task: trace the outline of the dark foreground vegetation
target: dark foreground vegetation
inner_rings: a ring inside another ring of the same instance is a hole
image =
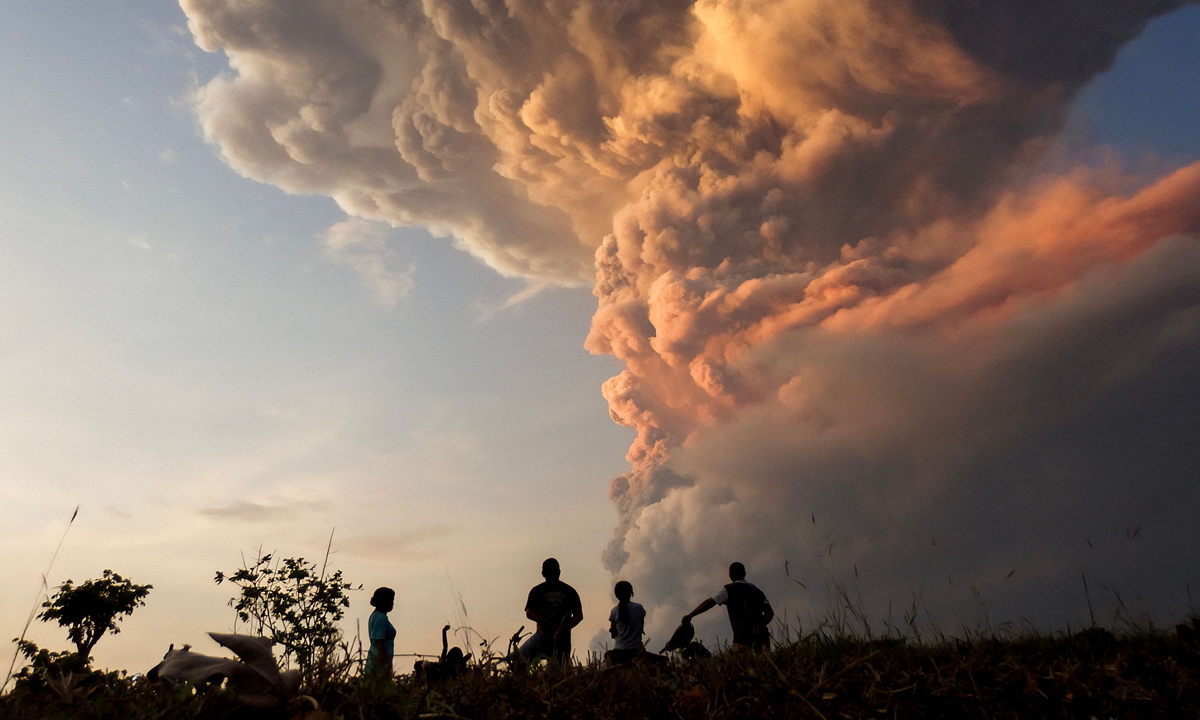
[[[1200,718],[1200,649],[1193,634],[1142,630],[1114,635],[1098,628],[1075,633],[921,642],[865,639],[827,633],[812,634],[761,654],[725,653],[709,658],[660,666],[603,667],[596,663],[565,670],[554,667],[525,668],[486,653],[467,675],[430,684],[408,675],[393,682],[361,682],[332,678],[307,685],[286,710],[254,711],[239,707],[236,698],[222,686],[200,687],[101,673],[25,674],[0,703],[0,719],[285,718],[367,720],[371,718],[613,718],[1043,718]]]
[[[237,687],[220,678],[245,676],[223,664],[225,675],[199,674],[210,681],[196,684],[91,669],[89,653],[103,635],[119,632],[119,621],[141,607],[150,590],[106,569],[103,577],[77,585],[68,580],[42,603],[37,619],[62,626],[77,651],[52,652],[17,638],[22,664],[0,700],[0,720],[94,720],[225,719],[300,720],[445,719],[464,720],[569,719],[590,720],[770,718],[1081,718],[1200,718],[1200,618],[1168,632],[1131,621],[1119,598],[1113,633],[1095,626],[1082,631],[1050,634],[987,631],[958,639],[918,628],[916,602],[903,628],[885,624],[886,639],[871,637],[872,626],[839,587],[832,612],[814,631],[796,637],[785,628],[769,653],[725,652],[709,657],[607,667],[595,659],[567,669],[541,662],[527,666],[514,651],[520,634],[509,640],[507,655],[493,651],[491,642],[481,642],[465,673],[452,677],[432,671],[390,679],[360,679],[364,648],[357,638],[347,638],[339,628],[352,586],[335,570],[297,558],[277,559],[261,553],[231,574],[217,573],[215,580],[237,588],[230,604],[247,635],[266,638],[280,654],[273,659],[302,678],[298,696],[293,685],[252,709],[250,686]]]

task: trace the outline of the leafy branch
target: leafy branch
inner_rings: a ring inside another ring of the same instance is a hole
[[[217,584],[229,582],[238,588],[238,594],[229,601],[239,621],[249,624],[252,633],[265,637],[285,648],[282,657],[286,668],[293,662],[306,677],[321,660],[341,639],[341,631],[336,624],[344,617],[349,601],[346,591],[353,589],[351,583],[345,581],[340,570],[326,576],[324,567],[318,570],[317,566],[301,557],[277,559],[271,554],[262,554],[261,549],[255,559],[229,575],[218,571],[214,577]]]

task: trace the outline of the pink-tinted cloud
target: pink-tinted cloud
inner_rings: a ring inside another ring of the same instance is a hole
[[[737,0],[509,3],[459,0],[408,2],[181,0],[199,46],[228,53],[232,71],[197,90],[200,125],[234,170],[291,191],[330,194],[350,214],[445,234],[501,272],[568,284],[587,281],[593,257],[598,305],[586,347],[622,359],[626,369],[602,387],[614,421],[636,429],[628,472],[611,482],[621,521],[606,555],[611,569],[655,586],[665,603],[697,590],[734,553],[765,569],[817,545],[788,539],[789,524],[815,501],[843,509],[841,532],[863,552],[891,558],[916,537],[912,518],[970,513],[976,498],[1004,485],[1016,499],[1035,493],[1021,467],[1047,468],[1054,454],[1038,438],[1053,438],[1072,477],[1101,457],[1124,458],[1125,474],[1104,475],[1110,489],[1156,473],[1132,430],[1089,452],[1081,429],[1122,416],[1106,402],[1141,407],[1113,378],[1157,393],[1155,366],[1200,342],[1190,323],[1200,191],[1200,165],[1149,182],[1084,167],[1053,176],[1035,172],[1077,91],[1155,16],[1184,4],[1175,0],[959,3],[946,0]],[[1057,401],[1047,407],[1023,390],[1030,370]],[[980,540],[979,554],[999,556],[1026,543]],[[1160,466],[1175,468],[1186,453],[1172,446]],[[940,497],[940,506],[898,501],[906,495]],[[1187,372],[1170,376],[1194,397]],[[1134,353],[1138,337],[1162,351]],[[1077,364],[1094,355],[1098,367],[1080,373]],[[1046,502],[1070,502],[1067,490]],[[1014,499],[1006,513],[1028,509]]]

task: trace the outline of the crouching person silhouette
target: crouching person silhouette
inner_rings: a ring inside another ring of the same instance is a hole
[[[745,580],[746,572],[743,563],[735,562],[729,566],[729,577],[732,582],[726,585],[712,597],[704,600],[690,613],[681,618],[684,625],[691,624],[692,618],[718,605],[725,605],[733,632],[733,650],[769,650],[769,638],[768,626],[775,615],[764,593],[754,585]]]
[[[414,673],[434,683],[439,680],[457,677],[466,672],[468,658],[459,647],[448,648],[447,635],[452,626],[446,624],[442,630],[442,652],[437,661],[418,660],[414,666]]]
[[[531,589],[525,609],[527,618],[536,623],[536,632],[519,648],[520,655],[527,662],[540,655],[548,656],[565,666],[571,661],[571,630],[584,619],[579,594],[569,585],[560,581],[560,567],[557,559],[549,558],[542,563],[542,575],[546,581]]]

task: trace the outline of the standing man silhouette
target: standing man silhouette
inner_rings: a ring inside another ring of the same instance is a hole
[[[578,593],[569,585],[560,581],[560,567],[557,559],[549,558],[542,563],[542,575],[546,581],[531,589],[525,609],[527,618],[536,622],[536,631],[520,648],[520,655],[527,661],[541,655],[551,656],[564,666],[569,663],[571,654],[571,629],[580,623],[583,618],[581,603]]]
[[[732,582],[726,585],[713,596],[702,601],[693,611],[682,618],[683,624],[690,624],[692,618],[718,605],[726,605],[733,633],[733,649],[765,650],[769,648],[769,633],[767,627],[775,615],[764,593],[751,583],[745,581],[746,571],[743,563],[735,562],[729,566],[729,577]]]

